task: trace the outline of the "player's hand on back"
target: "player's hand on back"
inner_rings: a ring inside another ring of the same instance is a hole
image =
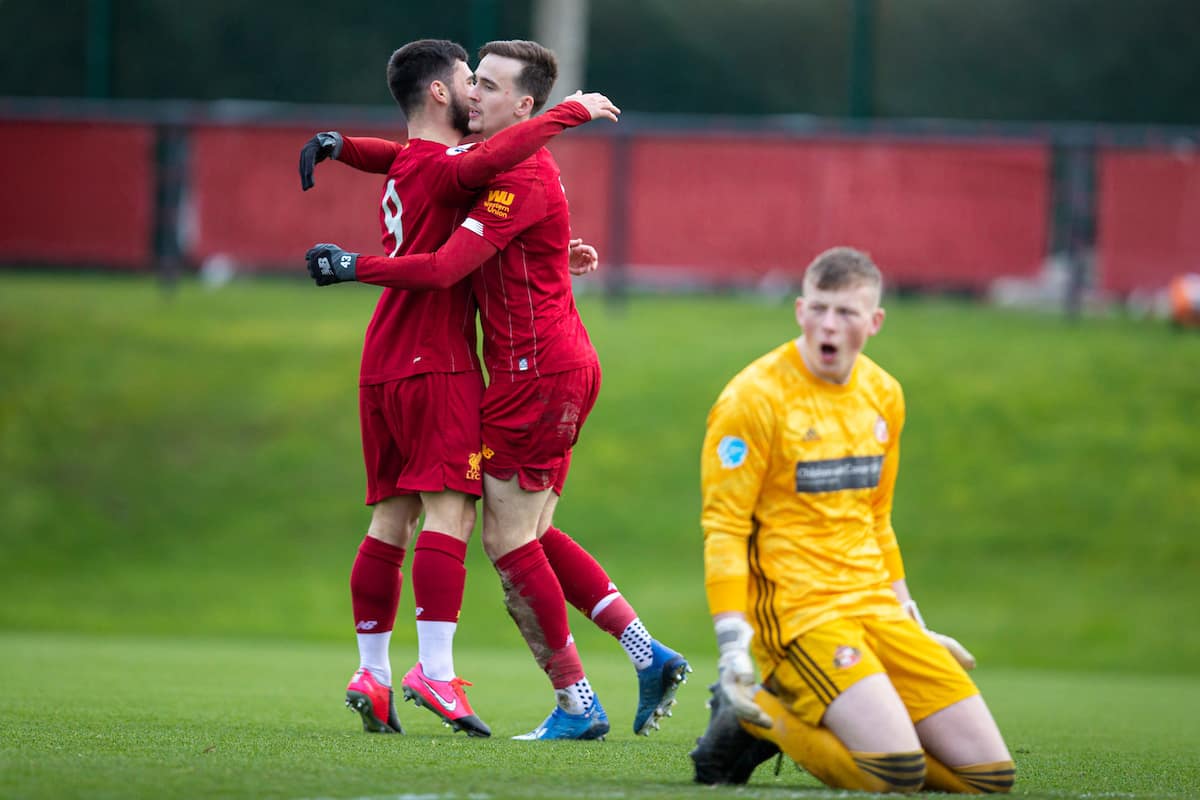
[[[316,134],[301,148],[299,163],[299,170],[302,190],[306,191],[314,186],[313,173],[315,164],[327,158],[337,158],[341,151],[343,140],[341,134],[335,131],[329,131]]]
[[[356,280],[356,265],[359,254],[347,252],[335,244],[323,243],[312,246],[306,253],[306,261],[308,272],[318,286],[323,286],[341,282]]]
[[[584,243],[581,238],[569,240],[569,270],[572,275],[581,276],[590,273],[598,268],[598,254],[594,247]]]
[[[589,111],[592,121],[602,117],[616,122],[621,112],[619,108],[605,95],[598,93],[590,93],[584,94],[580,89],[563,100],[579,102]]]

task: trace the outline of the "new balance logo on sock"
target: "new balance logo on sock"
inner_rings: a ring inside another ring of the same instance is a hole
[[[453,699],[452,701],[448,702],[438,694],[437,689],[427,681],[422,678],[421,682],[429,691],[441,706],[448,712],[453,712],[457,707],[457,698]]]
[[[356,623],[356,630],[361,631],[368,631],[372,630],[378,626],[378,622],[375,620],[364,620]]]

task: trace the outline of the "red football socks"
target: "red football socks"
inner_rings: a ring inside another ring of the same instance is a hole
[[[566,600],[591,619],[599,627],[618,640],[637,615],[635,611],[619,592],[601,565],[581,546],[569,536],[552,525],[539,540],[551,566],[561,585]]]
[[[402,582],[401,568],[406,551],[370,536],[366,536],[360,546],[351,572],[350,583],[356,631],[360,633],[381,633],[391,631],[395,622]]]
[[[464,564],[467,550],[467,543],[439,532],[425,530],[419,534],[414,550],[414,556],[410,572],[416,610],[416,618],[420,621],[457,622],[462,606],[466,572]]]
[[[568,624],[563,591],[540,543],[534,540],[502,556],[495,564],[505,590],[505,601],[509,611],[539,664],[548,675],[555,689],[562,689],[582,679],[584,672]]]

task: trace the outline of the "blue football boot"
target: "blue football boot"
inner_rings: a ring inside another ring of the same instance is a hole
[[[512,737],[515,740],[531,741],[536,740],[603,740],[610,728],[607,716],[598,699],[594,698],[591,707],[581,714],[571,714],[556,706],[549,716],[535,729],[529,733]]]
[[[649,735],[650,731],[659,729],[659,719],[671,715],[671,708],[675,703],[675,697],[680,685],[686,681],[686,674],[692,670],[685,658],[656,640],[652,640],[651,647],[653,658],[652,663],[645,668],[637,671],[639,687],[639,702],[633,725],[634,732],[639,735]]]

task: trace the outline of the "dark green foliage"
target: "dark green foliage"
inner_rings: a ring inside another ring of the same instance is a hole
[[[586,88],[606,91],[627,111],[715,114],[849,114],[854,8],[874,9],[873,114],[880,117],[911,117],[1200,124],[1200,32],[1190,0],[1145,0],[1134,7],[1125,0],[865,0],[838,2],[827,0],[590,0]],[[471,0],[315,3],[272,0],[181,4],[172,0],[67,0],[59,3],[7,0],[0,4],[0,26],[14,33],[0,52],[0,95],[84,95],[89,84],[84,74],[89,27],[103,23],[99,9],[111,8],[111,88],[118,98],[253,99],[315,103],[390,104],[382,69],[391,51],[412,38],[455,38],[472,51],[489,38],[529,38],[535,29],[531,1]]]

